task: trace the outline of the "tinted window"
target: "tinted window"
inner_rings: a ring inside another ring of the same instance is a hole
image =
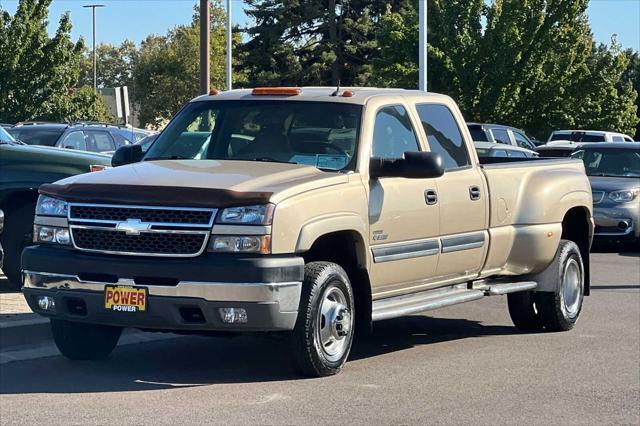
[[[312,166],[325,170],[353,169],[355,165],[354,155],[357,151],[357,136],[362,107],[357,105],[322,102],[244,100],[240,101],[212,101],[191,103],[180,112],[149,148],[146,160],[167,159],[174,158],[288,162]]]
[[[87,131],[90,141],[91,151],[98,152],[106,152],[115,150],[115,146],[114,142],[109,133],[100,131]]]
[[[633,150],[629,149],[604,149],[600,150],[594,149],[586,149],[581,157],[584,163],[587,176],[627,177],[636,178],[640,177],[640,149]]]
[[[449,170],[469,165],[470,161],[466,146],[463,137],[452,113],[446,106],[434,104],[424,104],[416,106],[421,121],[427,137],[428,143],[432,152],[438,153],[442,156],[445,170]]]
[[[513,131],[513,133],[517,146],[528,149],[533,149],[534,147],[524,135],[519,132]]]
[[[556,133],[551,137],[550,141],[563,140],[567,140],[577,142],[601,142],[605,141],[605,135],[587,134],[583,132],[574,132],[570,133],[566,132],[561,133]]]
[[[4,128],[0,127],[0,141],[7,142],[14,142],[14,138],[8,133],[6,132]]]
[[[54,146],[64,131],[64,129],[46,129],[38,128],[38,125],[29,125],[22,127],[22,126],[9,129],[8,132],[15,138],[29,145],[35,145]]]
[[[496,142],[510,145],[511,144],[509,136],[507,130],[501,129],[491,129],[491,131]]]
[[[506,151],[504,150],[495,150],[493,156],[496,157],[506,157],[508,156]]]
[[[377,112],[374,130],[372,154],[374,157],[387,158],[402,158],[405,152],[414,152],[419,151],[418,143],[405,107],[397,105],[383,108]]]
[[[537,151],[540,157],[557,158],[563,157],[567,157],[572,153],[572,149],[538,149]]]
[[[87,151],[87,146],[86,142],[85,137],[82,131],[75,131],[67,134],[59,145],[60,147],[72,149]]]
[[[625,139],[621,136],[613,136],[612,139],[613,142],[625,142]]]
[[[485,131],[479,126],[468,126],[471,136],[473,141],[489,141]]]

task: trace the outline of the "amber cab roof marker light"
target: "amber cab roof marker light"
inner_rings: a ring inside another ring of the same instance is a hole
[[[354,92],[350,90],[345,90],[342,94],[341,96],[344,97],[352,97],[354,96]]]
[[[302,90],[296,87],[260,87],[252,89],[252,95],[255,96],[297,96],[301,94]]]
[[[209,95],[212,96],[218,95],[220,92],[220,91],[216,89],[212,89],[209,91]]]

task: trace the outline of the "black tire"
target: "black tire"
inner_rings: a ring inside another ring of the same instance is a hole
[[[5,212],[5,220],[3,233],[0,236],[4,253],[3,271],[7,278],[11,287],[16,289],[20,289],[22,285],[21,270],[21,255],[24,248],[28,245],[32,244],[33,226],[36,202],[29,202],[19,207]]]
[[[579,248],[574,242],[567,240],[561,240],[559,247],[553,262],[545,271],[537,276],[540,288],[555,288],[554,292],[535,292],[535,305],[541,322],[547,331],[567,331],[573,328],[580,315],[584,298],[584,267],[582,258]],[[568,300],[567,294],[576,296]],[[575,291],[568,291],[571,287]],[[576,277],[573,277],[575,271]]]
[[[349,278],[343,268],[336,264],[328,262],[310,262],[305,267],[305,273],[297,321],[291,338],[292,350],[297,365],[303,374],[313,377],[320,377],[333,375],[339,372],[347,360],[353,341],[355,318],[353,293]],[[324,331],[325,336],[329,333],[329,340],[333,339],[337,349],[335,354],[330,353],[331,346],[322,344],[321,335]],[[333,307],[326,315],[322,314],[323,303]],[[332,305],[331,297],[342,302]],[[337,328],[339,333],[347,333],[342,336],[335,336]]]
[[[109,356],[117,344],[122,331],[122,327],[116,327],[75,322],[56,319],[51,319],[51,328],[55,344],[61,353],[66,357],[72,360],[92,360],[103,359]]]
[[[507,294],[508,308],[511,319],[517,329],[526,332],[534,332],[543,330],[543,325],[535,306],[535,293],[531,291],[522,291],[524,292],[511,293]]]

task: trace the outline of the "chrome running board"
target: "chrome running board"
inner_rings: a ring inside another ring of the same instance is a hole
[[[512,282],[484,280],[473,283],[472,288],[465,288],[458,285],[424,291],[412,294],[374,300],[372,304],[372,320],[375,321],[388,319],[426,311],[480,299],[486,296],[501,295],[521,291],[533,290],[537,287],[537,283],[532,281]]]

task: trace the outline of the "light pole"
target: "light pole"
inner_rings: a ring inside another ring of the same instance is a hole
[[[427,91],[427,0],[418,0],[419,4],[419,90]]]
[[[227,0],[226,4],[227,14],[227,30],[226,41],[227,45],[226,60],[226,82],[227,90],[232,90],[232,19],[231,0]]]
[[[97,92],[97,65],[96,42],[96,8],[106,7],[101,4],[91,4],[89,5],[84,5],[83,8],[92,8],[93,22],[93,64],[93,82],[94,92]]]
[[[209,0],[200,0],[200,94],[209,94],[210,70],[210,17]]]

